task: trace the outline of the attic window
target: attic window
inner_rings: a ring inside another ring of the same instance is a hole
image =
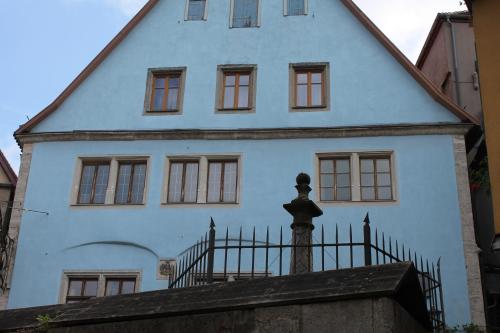
[[[258,17],[259,18],[259,0],[231,0],[231,28],[238,28],[259,27]]]
[[[182,111],[182,105],[184,85],[185,68],[166,69],[150,70],[148,82],[148,86],[146,98],[146,113],[154,113],[177,114]]]
[[[307,0],[284,0],[284,14],[285,16],[289,16],[306,15],[307,13]]]
[[[187,2],[186,15],[185,20],[206,20],[206,0],[187,0]]]

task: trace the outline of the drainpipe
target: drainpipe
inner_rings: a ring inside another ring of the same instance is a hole
[[[453,56],[453,60],[455,83],[455,88],[457,100],[457,104],[462,108],[462,101],[459,84],[460,80],[459,81],[458,65],[458,61],[456,45],[456,39],[455,30],[453,25],[450,19],[450,15],[446,15],[446,20],[450,27],[451,40]]]

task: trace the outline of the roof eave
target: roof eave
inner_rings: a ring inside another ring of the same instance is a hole
[[[5,173],[11,185],[16,186],[17,182],[17,176],[7,159],[4,155],[2,151],[0,149],[0,167]]]

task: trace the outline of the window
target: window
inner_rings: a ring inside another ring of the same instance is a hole
[[[338,158],[330,158],[320,159],[320,201],[347,201],[351,200],[350,157],[340,157]]]
[[[80,204],[104,204],[108,185],[108,181],[110,165],[110,161],[103,161],[89,162],[91,161],[83,163],[81,175],[77,202]]]
[[[69,280],[65,303],[76,303],[85,300],[97,297],[98,281],[98,277],[92,277],[90,278],[70,278]]]
[[[106,278],[105,296],[112,296],[117,295],[134,293],[135,289],[136,279],[134,278]]]
[[[329,82],[328,77],[329,75],[328,64],[323,63],[321,64],[292,64],[290,74],[290,105],[293,110],[305,110],[309,109],[318,110],[327,110],[329,102]]]
[[[232,154],[228,155],[214,154],[215,155],[179,156],[172,156],[167,158],[162,196],[162,203],[167,205],[186,204],[222,204],[227,205],[239,203],[239,183],[241,175],[241,160],[240,156]]]
[[[197,201],[198,181],[198,177],[199,165],[198,161],[174,161],[170,163],[170,166],[168,192],[168,197],[167,201],[170,203],[194,203]]]
[[[236,202],[237,175],[238,167],[237,161],[208,161],[208,179],[207,202],[212,203],[221,203],[228,202],[232,203]]]
[[[134,293],[139,291],[140,275],[139,271],[121,271],[90,271],[86,272],[78,271],[64,271],[61,288],[60,303],[77,303],[89,299],[99,297]]]
[[[187,11],[186,20],[202,20],[206,19],[206,0],[188,0],[187,5]]]
[[[245,66],[233,65],[226,65],[218,67],[218,103],[217,110],[223,112],[248,112],[253,110],[255,97],[254,80],[255,82],[255,73],[256,67],[253,65]]]
[[[231,20],[231,27],[235,28],[239,28],[256,27],[259,25],[258,19],[259,13],[259,0],[232,0],[231,5],[232,3],[231,9],[232,13]]]
[[[119,163],[115,197],[115,204],[142,204],[143,200],[146,174],[146,161],[120,161]]]
[[[294,15],[306,15],[307,13],[306,9],[307,5],[306,1],[308,0],[284,0],[285,10],[285,15],[293,16]]]
[[[360,168],[361,190],[361,199],[366,201],[377,200],[392,200],[392,185],[391,176],[390,157],[360,157]]]
[[[146,94],[145,112],[149,114],[179,114],[182,110],[183,94],[184,86],[185,68],[180,67],[178,68],[172,68],[150,69],[148,77],[148,88]]]
[[[395,176],[393,170],[394,160],[394,156],[392,152],[353,152],[349,153],[341,152],[339,153],[325,153],[317,154],[317,166],[319,171],[317,184],[318,188],[317,196],[321,202],[362,202],[395,201],[396,195]]]

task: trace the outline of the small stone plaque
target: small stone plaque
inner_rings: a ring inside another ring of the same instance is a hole
[[[171,280],[173,276],[176,264],[176,260],[174,259],[161,259],[158,261],[157,272],[157,279],[162,280]]]

